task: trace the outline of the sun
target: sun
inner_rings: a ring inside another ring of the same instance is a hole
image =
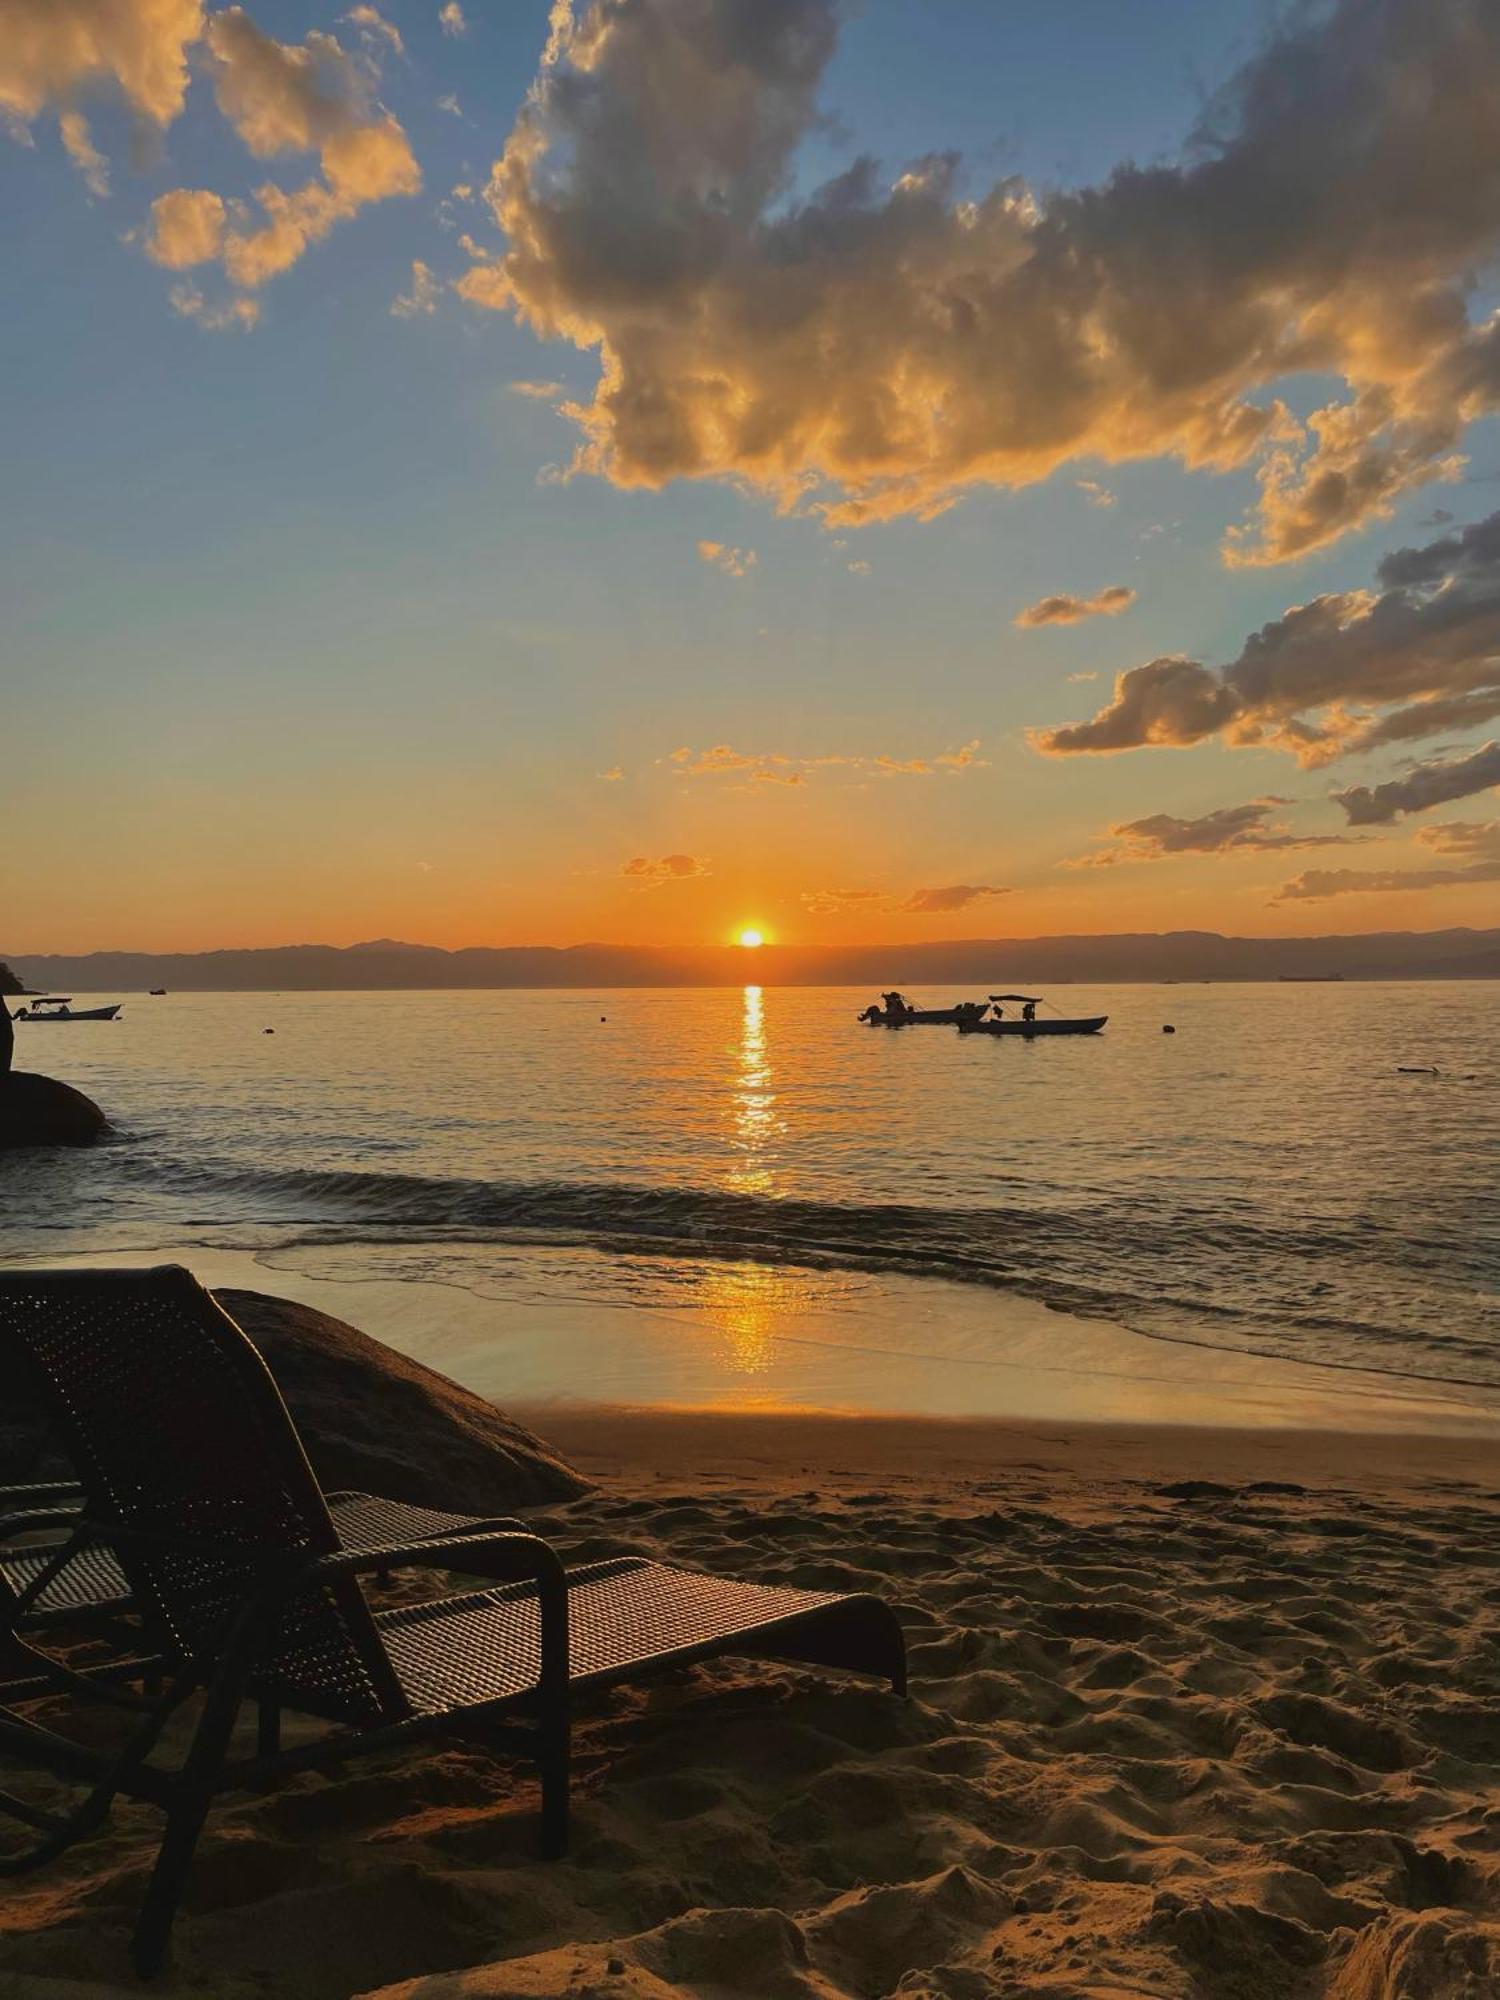
[[[737,942],[740,947],[747,949],[759,949],[766,941],[763,934],[758,928],[748,927],[738,933]]]

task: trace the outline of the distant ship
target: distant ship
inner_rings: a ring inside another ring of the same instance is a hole
[[[1342,983],[1345,975],[1338,973],[1325,974],[1293,975],[1277,975],[1280,983]]]

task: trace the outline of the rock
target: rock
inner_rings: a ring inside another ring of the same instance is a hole
[[[353,1487],[418,1504],[484,1515],[574,1497],[586,1489],[587,1482],[545,1443],[480,1396],[329,1315],[279,1297],[227,1288],[215,1295],[257,1346],[289,1405],[316,1473],[326,1489]]]
[[[108,1131],[108,1123],[101,1108],[80,1091],[41,1074],[0,1069],[0,1148],[87,1145]]]
[[[354,1488],[417,1504],[481,1515],[507,1514],[519,1507],[571,1498],[586,1490],[587,1482],[547,1445],[482,1398],[337,1319],[289,1300],[228,1288],[215,1295],[259,1349],[289,1406],[311,1463],[325,1489]],[[51,1446],[44,1420],[30,1396],[0,1370],[0,1466],[7,1481],[68,1477],[72,1468]]]

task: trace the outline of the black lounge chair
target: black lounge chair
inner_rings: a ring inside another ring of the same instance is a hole
[[[137,1608],[125,1573],[110,1548],[98,1542],[77,1547],[58,1563],[84,1505],[83,1489],[73,1481],[0,1487],[0,1614],[22,1631],[62,1622],[83,1625],[130,1616]],[[507,1516],[479,1517],[426,1508],[360,1491],[342,1490],[323,1495],[341,1545],[348,1550],[417,1541],[456,1534],[523,1529],[522,1522]]]
[[[74,1739],[0,1694],[0,1749],[92,1787],[70,1814],[51,1814],[1,1792],[0,1805],[37,1835],[25,1852],[0,1860],[0,1874],[39,1866],[100,1826],[115,1795],[151,1803],[166,1811],[165,1833],[133,1936],[132,1960],[143,1977],[160,1967],[203,1820],[217,1794],[425,1735],[484,1724],[490,1737],[533,1758],[541,1771],[543,1849],[559,1855],[568,1843],[571,1694],[728,1652],[875,1675],[905,1693],[905,1648],[897,1618],[880,1599],[743,1583],[627,1557],[566,1570],[545,1541],[509,1530],[345,1550],[275,1384],[246,1336],[184,1269],[0,1274],[0,1338],[17,1345],[57,1416],[84,1483],[86,1506],[71,1532],[79,1547],[100,1543],[114,1554],[144,1621],[174,1665],[163,1692],[136,1694],[119,1685],[129,1668],[89,1676],[50,1661],[18,1633],[0,1634],[0,1648],[44,1673],[48,1689],[121,1705],[134,1728],[113,1755]],[[516,1581],[399,1609],[372,1612],[358,1579],[407,1565],[453,1567]],[[166,1722],[187,1699],[204,1698],[188,1752],[175,1770],[152,1761]],[[280,1706],[335,1725],[316,1739],[283,1749],[273,1721]],[[231,1756],[233,1726],[246,1699],[265,1704],[255,1756]]]

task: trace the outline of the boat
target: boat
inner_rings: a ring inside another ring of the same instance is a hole
[[[102,1007],[73,1010],[70,997],[64,996],[38,997],[18,1010],[12,1018],[17,1021],[50,1022],[106,1021],[115,1019],[124,1003],[116,1003]]]
[[[167,993],[167,989],[163,988],[157,988],[155,989],[149,989],[149,997],[165,997]]]
[[[959,1023],[960,1032],[964,1034],[976,1033],[994,1036],[1013,1036],[1031,1038],[1038,1036],[1091,1034],[1099,1032],[1106,1024],[1108,1016],[1068,1018],[1058,1017],[1026,1021],[1006,1019],[987,1019]]]
[[[927,1024],[960,1025],[969,1017],[980,1018],[986,1010],[986,1002],[963,1002],[947,1008],[920,1008],[906,1007],[898,1015],[871,1004],[858,1018],[871,1026],[896,1027]]]
[[[1091,1034],[1099,1032],[1105,1025],[1109,1016],[1035,1018],[1034,1009],[1044,1003],[1040,997],[1015,994],[997,994],[989,996],[996,1008],[996,1018],[967,1018],[958,1023],[961,1033],[978,1033],[995,1036],[1012,1036],[1031,1038],[1038,1036]],[[1029,1010],[1030,1018],[1002,1018],[1001,1011],[1005,1003],[1018,1004]]]

